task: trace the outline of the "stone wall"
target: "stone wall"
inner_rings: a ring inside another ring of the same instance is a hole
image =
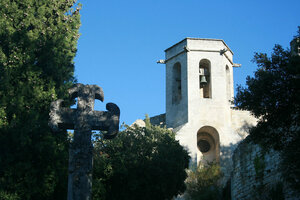
[[[166,115],[165,113],[163,114],[158,115],[151,117],[150,118],[150,122],[153,126],[154,125],[162,127],[166,126]]]
[[[232,200],[240,200],[263,199],[272,199],[272,195],[274,195],[278,198],[280,195],[280,189],[282,189],[282,194],[284,197],[284,199],[288,199],[293,200],[300,199],[300,195],[291,190],[288,184],[283,181],[282,174],[280,168],[281,157],[279,151],[271,150],[267,152],[263,150],[260,146],[251,142],[248,137],[247,139],[240,143],[234,153],[232,158],[233,160],[233,169],[231,179],[231,192]]]

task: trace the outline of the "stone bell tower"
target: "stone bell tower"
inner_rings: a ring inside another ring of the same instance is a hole
[[[223,40],[215,39],[187,38],[165,50],[166,55],[166,59],[158,62],[166,64],[166,124],[168,128],[173,128],[181,145],[187,147],[195,163],[217,161],[223,166],[228,165],[225,158],[231,158],[231,153],[237,143],[247,135],[247,129],[256,123],[256,119],[251,116],[249,112],[235,109],[231,102],[234,96],[233,81],[233,68],[241,65],[233,63],[233,53]]]

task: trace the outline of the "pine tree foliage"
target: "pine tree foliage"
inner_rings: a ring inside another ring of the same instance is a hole
[[[95,145],[93,180],[93,199],[110,200],[128,199],[135,200],[142,199],[147,200],[153,199],[160,200],[171,199],[175,196],[184,192],[185,188],[184,180],[186,179],[187,175],[185,170],[188,166],[189,158],[187,151],[175,139],[175,134],[171,131],[166,129],[151,125],[149,120],[146,120],[146,127],[128,127],[117,135],[113,140],[102,140],[100,134],[100,139],[96,140]]]
[[[68,144],[66,132],[56,134],[52,133],[47,125],[50,102],[58,98],[66,98],[66,91],[74,82],[74,66],[73,59],[76,53],[79,34],[80,18],[79,11],[81,6],[72,0],[0,0],[0,7],[0,193],[18,199],[66,199],[67,164],[68,154],[67,150]]]

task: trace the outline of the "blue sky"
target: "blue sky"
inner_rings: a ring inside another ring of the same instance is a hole
[[[107,1],[95,0],[81,0],[82,5],[81,16],[82,24],[80,30],[81,36],[78,42],[78,51],[75,60],[75,75],[79,83],[90,84],[97,84],[103,88],[105,99],[104,103],[96,102],[95,110],[105,110],[105,103],[112,102],[116,103],[121,109],[121,121],[130,124],[139,118],[143,118],[146,113],[152,116],[165,112],[165,65],[156,64],[157,60],[164,59],[164,50],[174,44],[187,37],[223,39],[234,53],[233,62],[242,64],[242,67],[234,70],[234,84],[245,84],[246,75],[252,75],[257,66],[251,61],[255,52],[261,52],[270,53],[275,44],[280,44],[287,49],[290,41],[297,32],[297,28],[300,24],[300,0],[259,0],[246,1],[242,0],[216,0],[212,1],[206,0],[112,0]]]

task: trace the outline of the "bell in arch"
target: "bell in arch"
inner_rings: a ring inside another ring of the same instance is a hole
[[[200,85],[204,86],[205,84],[206,86],[207,82],[205,75],[200,75]]]

